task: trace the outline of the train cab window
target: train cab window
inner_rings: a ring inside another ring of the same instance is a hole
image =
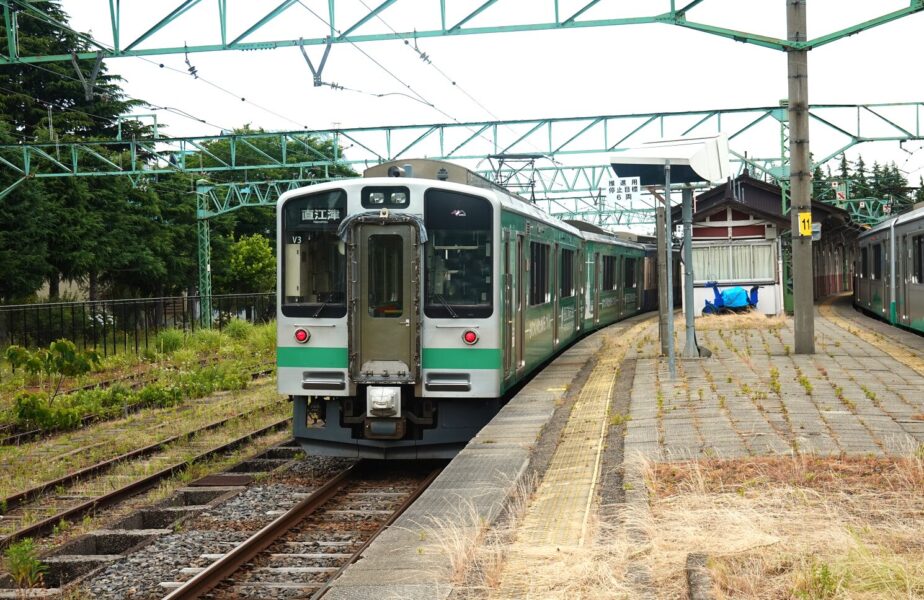
[[[574,296],[574,251],[569,249],[562,249],[560,252],[560,275],[559,279],[560,285],[560,298],[566,298]]]
[[[337,236],[336,230],[346,211],[347,194],[342,189],[323,192],[292,198],[283,206],[282,231],[283,250],[282,263],[282,314],[288,317],[321,317],[338,318],[346,315],[345,291],[346,281],[346,266],[345,245]]]
[[[603,263],[602,290],[604,291],[616,289],[617,276],[617,258],[613,256],[603,256]]]
[[[424,196],[424,219],[428,240],[425,246],[425,286],[424,313],[431,318],[487,318],[493,313],[493,251],[492,247],[493,209],[488,199],[461,193],[438,189],[429,189]]]
[[[869,277],[869,260],[868,247],[862,247],[860,252],[861,256],[860,273],[859,273],[861,278]]]
[[[548,245],[535,242],[531,242],[530,247],[530,255],[529,274],[530,282],[528,304],[532,306],[543,304],[551,300],[549,292],[549,264],[550,248]]]
[[[403,316],[403,238],[398,235],[373,235],[369,237],[368,250],[368,309],[369,315],[375,317],[395,318]]]
[[[881,280],[883,268],[882,244],[877,244],[873,246],[872,273],[872,279]]]
[[[625,258],[624,280],[624,289],[631,289],[637,287],[637,259],[628,257]]]

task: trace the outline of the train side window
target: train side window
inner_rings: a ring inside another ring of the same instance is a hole
[[[562,249],[560,253],[560,298],[566,298],[574,296],[574,251],[569,249]]]
[[[624,289],[637,288],[637,276],[636,272],[637,268],[637,259],[628,257],[625,259],[624,282]]]
[[[543,304],[550,300],[549,287],[549,265],[550,247],[545,244],[534,242],[530,242],[530,263],[529,268],[530,274],[529,305],[533,306]]]
[[[617,258],[613,256],[603,256],[603,266],[602,289],[603,291],[614,290],[616,289],[617,276]]]
[[[919,235],[912,238],[912,282],[919,284],[924,283],[924,235]]]
[[[883,268],[882,244],[875,244],[873,247],[873,260],[872,269],[873,267],[872,279],[881,280]]]
[[[861,257],[859,274],[861,278],[869,277],[869,264],[868,247],[861,247]]]

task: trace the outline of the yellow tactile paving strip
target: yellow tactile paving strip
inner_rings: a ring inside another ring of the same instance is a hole
[[[848,332],[862,339],[920,374],[924,376],[924,359],[919,353],[911,352],[904,346],[892,339],[872,331],[863,329],[861,325],[854,323],[837,315],[832,306],[833,302],[840,298],[835,296],[827,299],[820,303],[818,308],[822,317]]]
[[[496,598],[542,598],[542,590],[537,585],[536,570],[554,564],[555,555],[564,547],[583,546],[586,540],[588,520],[592,511],[601,458],[606,440],[610,399],[619,367],[628,349],[642,331],[651,327],[651,320],[645,320],[624,331],[616,331],[606,339],[599,353],[599,359],[576,401],[550,465],[531,502],[507,558]]]

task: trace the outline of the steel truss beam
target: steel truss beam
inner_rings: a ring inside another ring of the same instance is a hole
[[[779,128],[786,111],[778,106],[732,109],[479,122],[351,128],[332,130],[280,132],[251,132],[227,135],[0,146],[0,170],[23,179],[34,178],[132,175],[143,176],[164,173],[256,172],[262,169],[306,170],[344,165],[362,169],[364,165],[419,156],[476,164],[473,170],[479,170],[489,157],[514,153],[537,155],[536,170],[550,175],[536,184],[536,190],[570,192],[581,186],[599,189],[611,151],[668,136],[726,132],[733,158],[763,177],[788,177],[779,157]],[[866,142],[924,139],[922,120],[924,102],[845,105],[813,105],[810,109],[814,157],[822,165],[851,147]],[[308,143],[308,139],[330,141],[330,152],[323,153]],[[562,163],[578,161],[594,166],[570,167]],[[529,172],[510,175],[513,181],[529,176]]]
[[[108,0],[111,29],[110,39],[102,40],[82,33],[77,36],[93,51],[78,53],[78,59],[95,58],[98,50],[106,58],[209,52],[228,50],[264,50],[288,47],[414,39],[484,34],[605,27],[644,24],[664,24],[684,27],[740,42],[778,50],[809,50],[924,10],[924,0],[909,0],[908,6],[811,40],[794,41],[730,29],[690,20],[687,14],[705,0],[693,0],[679,7],[671,0],[669,10],[643,16],[625,16],[618,3],[597,6],[600,0],[585,0],[581,8],[566,10],[562,0],[531,0],[530,15],[541,15],[538,22],[517,22],[525,12],[516,8],[514,0],[485,0],[473,10],[465,7],[463,0],[386,0],[362,12],[352,3],[328,0],[323,8],[318,0],[284,0],[263,16],[237,28],[240,33],[233,33],[229,18],[233,10],[226,0],[218,0],[216,9],[205,16],[201,11],[189,14],[202,0],[174,0],[160,19],[151,22],[140,35],[129,41],[122,34],[122,18],[136,20],[140,17],[121,10],[120,0]],[[411,31],[376,32],[375,17],[396,5],[410,6],[413,1],[415,14],[422,16],[425,24]],[[17,12],[44,20],[62,29],[68,28],[50,18],[29,0],[0,0],[8,30],[14,31],[9,40],[16,40]],[[266,25],[292,21],[297,10],[314,27],[307,37],[257,39]],[[0,64],[23,62],[35,63],[70,60],[70,55],[24,55],[12,41],[0,56]],[[200,38],[185,46],[158,46],[155,39],[160,32],[181,29],[186,34],[191,23]],[[213,19],[211,27],[203,26],[203,19]]]

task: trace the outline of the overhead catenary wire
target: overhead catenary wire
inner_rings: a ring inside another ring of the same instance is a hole
[[[164,110],[185,118],[193,120],[224,131],[230,130],[229,128],[218,125],[201,118],[195,116],[184,110],[167,106],[162,106],[148,102],[148,101],[135,98],[128,94],[123,93],[128,100],[139,102],[145,106],[153,110]],[[80,82],[78,78],[48,69],[34,63],[25,63],[33,68],[38,69],[69,80]],[[95,91],[98,90],[102,93],[106,93],[106,90],[95,85],[91,88]],[[105,117],[97,117],[109,121]]]
[[[417,91],[410,85],[375,58],[353,42],[347,39],[347,42],[378,67],[403,86],[421,102],[453,121],[462,124],[459,120],[441,109]],[[301,0],[297,0],[298,4],[329,28],[333,29],[330,23],[307,5]],[[340,33],[340,30],[334,30]]]
[[[198,73],[197,69],[190,64],[187,56],[187,63],[191,67],[186,71],[173,68],[162,63],[158,63],[147,58],[138,56],[137,58],[144,61],[197,79],[221,91],[270,114],[308,130],[307,125],[287,117],[273,110],[256,103],[213,82],[205,79]],[[232,128],[223,127],[210,123],[203,119],[194,117],[188,111],[180,111],[186,114],[174,113],[229,132]],[[105,49],[114,50],[110,45],[95,40],[96,44]],[[66,27],[66,30],[77,35],[86,36],[70,27]],[[159,109],[155,106],[151,105],[145,101],[140,101],[157,111]],[[162,107],[169,112],[175,112],[169,107]],[[25,12],[27,16],[38,20],[38,18]],[[79,81],[76,77],[67,77],[72,80]],[[90,88],[94,90],[98,87],[94,85]],[[50,72],[55,72],[43,69]],[[126,94],[127,97],[132,98]]]

